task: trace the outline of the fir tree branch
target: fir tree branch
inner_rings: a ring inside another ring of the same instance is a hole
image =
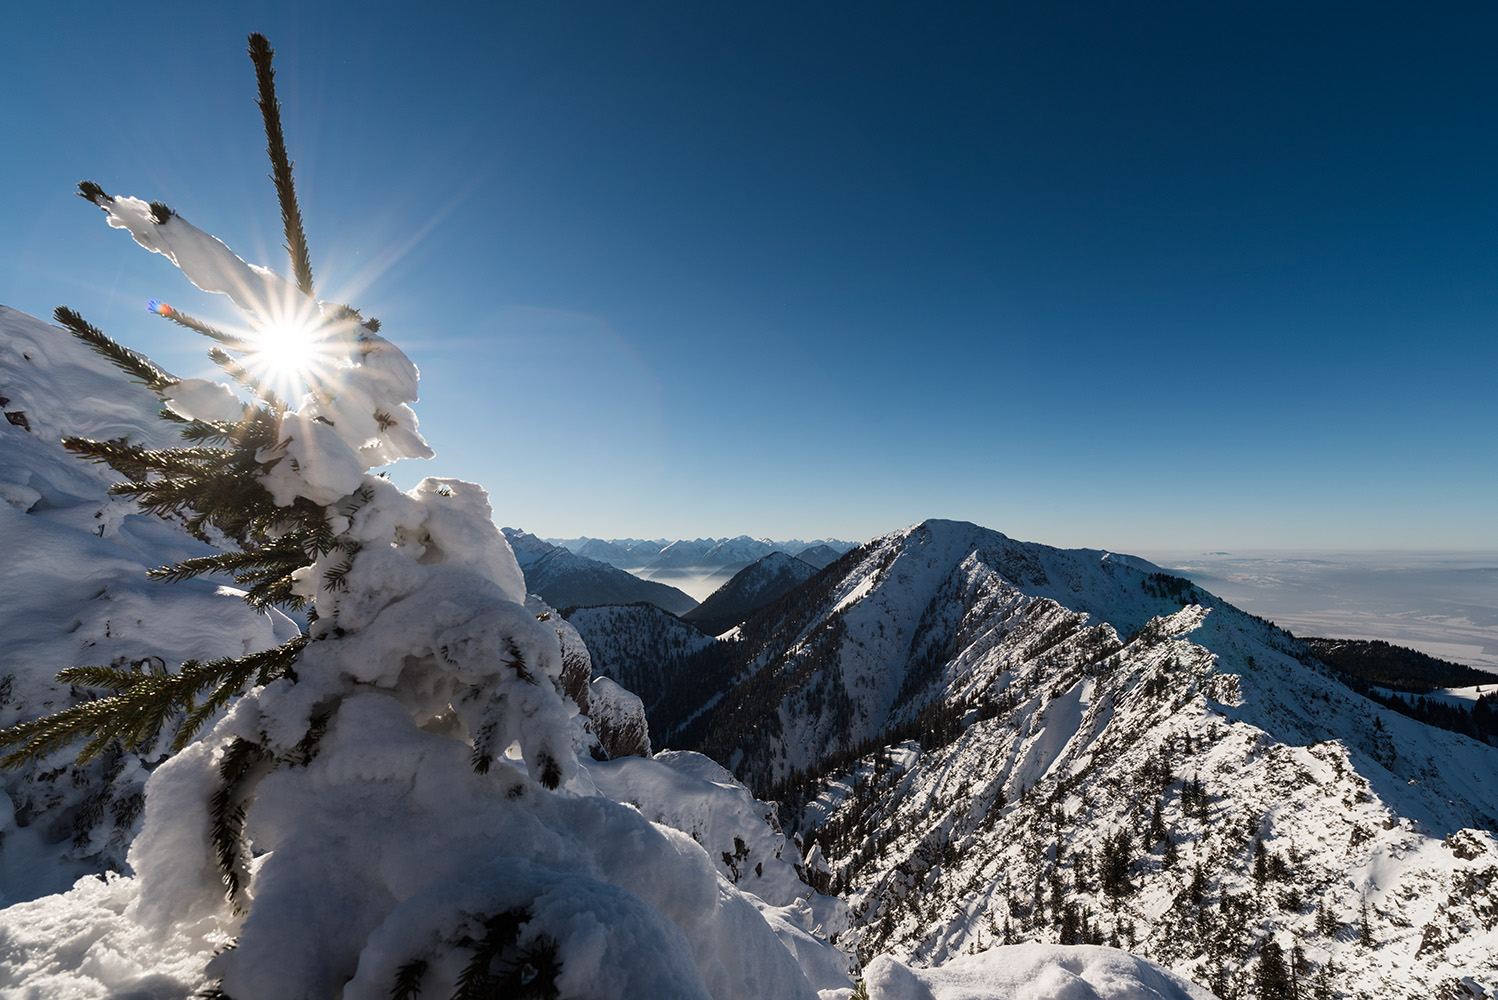
[[[78,195],[89,201],[102,209],[105,202],[112,202],[113,198],[104,191],[101,186],[94,182],[85,180],[78,183]]]
[[[164,732],[178,713],[186,714],[177,728],[171,750],[180,750],[212,715],[251,683],[264,684],[288,673],[308,638],[299,635],[280,646],[244,657],[185,662],[177,673],[101,666],[72,667],[56,676],[61,683],[114,692],[111,696],[81,703],[53,715],[20,724],[0,732],[0,748],[15,748],[0,760],[0,767],[14,769],[88,738],[76,759],[83,765],[116,742],[125,751],[139,751]],[[195,704],[199,694],[213,688],[203,705]]]
[[[117,469],[128,467],[156,473],[164,477],[179,477],[209,474],[225,466],[233,457],[233,452],[225,449],[200,447],[165,449],[148,449],[121,439],[102,441],[66,436],[62,441],[64,448],[88,460],[106,463]],[[144,480],[143,474],[131,477],[135,480]]]
[[[66,449],[90,460],[104,462],[129,480],[144,480],[154,470],[139,457],[145,449],[130,444],[127,438],[123,437],[101,442],[90,439],[66,437],[61,441]]]
[[[251,784],[271,756],[262,745],[236,737],[228,748],[220,764],[220,776],[224,783],[210,800],[210,831],[227,899],[236,913],[245,912],[238,896],[248,873],[244,832],[246,802],[249,797],[245,786]]]
[[[127,349],[84,320],[79,314],[65,307],[58,307],[54,312],[55,320],[134,380],[159,393],[180,380],[160,369],[143,357]]]
[[[397,971],[394,985],[391,992],[391,1000],[416,1000],[421,991],[421,982],[428,968],[428,962],[422,959],[415,959],[400,966]]]
[[[249,346],[242,340],[222,331],[195,317],[158,300],[153,300],[147,305],[150,311],[192,331],[208,337],[233,349],[247,350]]]
[[[488,997],[499,995],[496,989],[497,979],[491,972],[491,965],[506,950],[514,946],[525,923],[531,915],[525,910],[510,910],[490,918],[485,923],[485,936],[475,944],[473,957],[459,975],[453,1000],[483,1000]]]
[[[315,716],[310,720],[307,733],[292,749],[282,756],[281,762],[298,767],[306,767],[317,755],[319,742],[325,734],[333,713],[331,709]]]
[[[297,201],[292,176],[292,166],[286,150],[280,116],[280,105],[275,95],[272,62],[274,52],[265,36],[253,32],[249,37],[249,53],[255,68],[259,94],[257,102],[262,112],[267,139],[267,149],[273,169],[272,178],[276,186],[286,238],[286,248],[291,256],[293,269],[299,289],[310,298],[315,298],[312,271],[301,215]]]
[[[208,556],[186,559],[172,565],[154,568],[148,571],[148,578],[173,583],[214,572],[237,573],[249,570],[279,570],[286,560],[301,557],[300,548],[295,546],[278,546],[274,548],[266,547],[245,551],[223,552]]]
[[[215,422],[201,421],[184,421],[181,433],[184,440],[200,444],[212,442],[225,443],[229,442],[233,439],[236,425]]]

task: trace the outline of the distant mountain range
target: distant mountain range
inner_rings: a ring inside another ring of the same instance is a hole
[[[835,540],[777,542],[747,537],[670,542],[629,539],[604,540],[596,539],[544,540],[519,528],[503,528],[532,591],[557,608],[647,603],[692,622],[710,636],[729,629],[767,601],[798,585],[854,545]],[[686,582],[711,603],[704,612],[695,597],[666,581]],[[793,557],[786,548],[801,554]]]
[[[800,559],[818,570],[857,544],[835,539],[778,541],[741,535],[729,538],[701,538],[690,540],[595,539],[586,537],[544,540],[580,556],[606,563],[644,579],[673,585],[702,600],[747,566],[777,551]]]
[[[682,614],[696,607],[698,601],[680,590],[663,583],[645,580],[602,561],[577,554],[518,529],[506,527],[501,530],[509,541],[526,579],[527,588],[556,608],[597,605],[623,605],[648,603],[674,614]]]

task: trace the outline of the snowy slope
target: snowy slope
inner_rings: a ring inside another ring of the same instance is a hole
[[[881,956],[864,969],[868,1000],[1031,1000],[1036,997],[1050,996],[1094,1000],[1214,1000],[1206,990],[1151,963],[1115,949],[1092,946],[1064,947],[1027,944],[1000,947],[972,956],[960,956],[938,969],[912,969],[888,956]]]
[[[1013,941],[1116,943],[1228,994],[1245,987],[1270,939],[1288,955],[1299,941],[1307,975],[1323,973],[1343,995],[1366,995],[1410,982],[1434,989],[1459,974],[1498,977],[1498,847],[1491,834],[1498,811],[1498,750],[1392,713],[1352,693],[1292,637],[1137,559],[1021,543],[976,526],[935,520],[877,540],[839,564],[838,579],[803,588],[801,605],[745,625],[739,684],[720,701],[706,748],[760,788],[778,782],[798,834],[821,845],[839,886],[850,890],[865,960],[881,952],[924,966]]]
[[[157,418],[158,400],[60,328],[0,306],[0,405],[10,418],[0,425],[0,545],[5,554],[0,593],[0,725],[8,726],[66,707],[84,695],[54,682],[57,671],[82,664],[132,663],[150,669],[264,649],[296,634],[296,625],[280,614],[258,615],[221,584],[202,579],[173,584],[147,582],[146,569],[213,550],[160,519],[136,514],[133,503],[109,497],[105,491],[121,477],[106,467],[83,462],[61,448],[63,435],[129,440],[153,446],[172,444],[175,430]],[[40,766],[5,772],[0,804],[0,904],[61,890],[86,872],[124,867],[126,848],[139,823],[142,784],[156,757],[117,756],[80,770],[63,753]]]

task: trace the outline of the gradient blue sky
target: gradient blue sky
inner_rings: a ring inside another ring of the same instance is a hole
[[[874,3],[195,4],[28,5],[7,11],[0,66],[8,140],[0,180],[11,206],[0,247],[0,302],[40,316],[65,303],[182,374],[204,374],[203,347],[142,308],[156,295],[209,317],[229,315],[71,194],[77,179],[168,204],[249,259],[285,267],[244,35],[255,29],[270,37],[320,294],[374,314],[422,368],[421,426],[439,457],[392,470],[404,486],[427,474],[476,479],[492,491],[497,520],[548,536],[872,536],[933,515],[971,520],[1027,540],[1115,549],[1498,549],[1498,321],[1498,4]]]

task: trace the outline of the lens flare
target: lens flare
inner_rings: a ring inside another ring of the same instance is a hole
[[[337,367],[336,346],[339,339],[319,316],[293,315],[255,324],[244,339],[242,361],[246,369],[280,397],[293,404],[307,390],[320,388]]]

